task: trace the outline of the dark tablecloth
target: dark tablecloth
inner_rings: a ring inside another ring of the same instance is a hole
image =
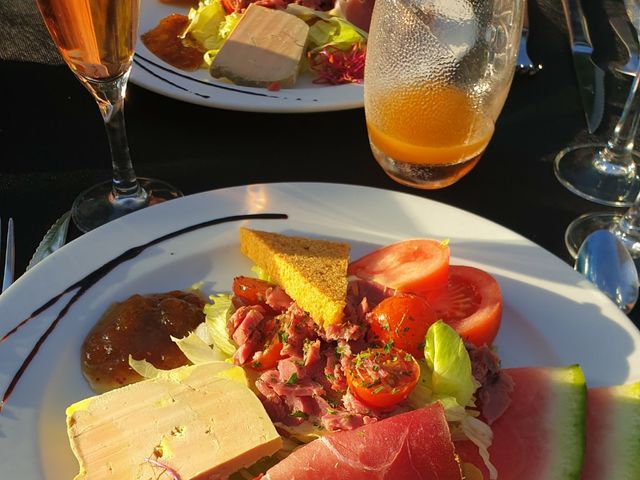
[[[418,191],[395,184],[379,169],[369,150],[363,109],[325,113],[299,114],[262,114],[219,110],[175,101],[130,84],[126,109],[128,136],[137,174],[170,180],[187,194],[229,186],[265,182],[310,181],[366,185],[407,192],[459,207],[501,224],[530,239],[567,262],[572,263],[562,240],[566,226],[581,213],[607,209],[582,199],[562,187],[553,174],[552,160],[560,148],[585,140],[606,138],[618,117],[631,81],[612,72],[612,63],[624,62],[606,16],[623,14],[620,1],[584,2],[595,45],[595,60],[607,70],[607,108],[602,125],[595,135],[588,135],[576,85],[562,8],[559,0],[530,1],[531,57],[544,64],[544,70],[532,77],[516,76],[490,145],[477,167],[457,184],[442,190]],[[3,99],[0,116],[0,217],[14,217],[17,229],[17,271],[22,272],[47,228],[68,208],[79,191],[110,177],[110,161],[102,121],[94,102],[65,65],[49,65],[49,60],[16,61],[6,54],[17,37],[3,33],[8,8],[25,0],[3,0],[0,4],[0,44],[0,89]],[[640,314],[636,311],[630,317],[639,325]]]

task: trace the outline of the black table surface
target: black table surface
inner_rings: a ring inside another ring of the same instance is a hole
[[[488,150],[474,170],[456,184],[441,190],[422,191],[401,186],[387,177],[375,162],[369,149],[363,109],[321,113],[289,114],[249,113],[202,107],[170,99],[131,84],[127,94],[126,117],[130,147],[138,175],[162,178],[181,188],[186,195],[230,186],[257,183],[305,181],[356,184],[407,192],[467,210],[505,226],[572,264],[563,239],[566,226],[579,215],[592,211],[611,210],[582,199],[562,187],[553,174],[553,159],[560,149],[586,140],[605,139],[615,126],[631,80],[613,72],[613,64],[626,61],[607,21],[607,15],[623,15],[620,2],[584,2],[594,41],[596,62],[607,70],[606,116],[595,135],[588,135],[577,87],[560,0],[530,2],[530,55],[545,66],[536,76],[516,76]],[[94,101],[67,67],[0,60],[0,159],[0,218],[14,217],[17,231],[17,272],[22,273],[42,237],[54,221],[69,208],[77,193],[96,183],[110,178],[111,165],[102,121]],[[640,327],[638,308],[629,317]]]

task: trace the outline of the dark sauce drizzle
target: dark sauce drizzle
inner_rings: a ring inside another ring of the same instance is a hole
[[[74,303],[91,287],[119,265],[136,257],[148,248],[172,238],[203,228],[224,223],[252,219],[287,219],[288,215],[280,213],[262,213],[260,214],[244,214],[224,217],[199,223],[164,235],[141,245],[129,249],[95,270],[54,297],[33,312],[26,318],[20,322],[0,339],[0,345],[19,330],[23,326],[55,304],[65,295],[77,289],[77,290],[62,309],[44,333],[40,337],[15,374],[3,395],[0,405],[0,414],[22,376],[46,339],[53,331]]]

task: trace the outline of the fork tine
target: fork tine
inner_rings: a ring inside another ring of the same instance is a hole
[[[15,260],[14,228],[13,220],[11,217],[8,222],[7,231],[4,272],[2,286],[2,291],[6,290],[13,282],[14,278]]]

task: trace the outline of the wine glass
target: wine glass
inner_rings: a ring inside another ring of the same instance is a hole
[[[136,177],[130,157],[124,122],[124,98],[137,36],[138,20],[140,7],[139,0],[37,0],[38,7],[53,40],[66,63],[81,82],[94,96],[104,120],[112,158],[113,180],[96,185],[81,193],[74,202],[72,208],[72,217],[79,230],[86,232],[120,216],[150,205],[181,196],[181,192],[169,184],[156,180]]]
[[[611,212],[596,212],[583,215],[575,219],[568,227],[565,234],[565,243],[569,252],[573,258],[577,258],[577,253],[580,247],[588,235],[594,231],[603,229],[612,231],[621,241],[634,259],[640,258],[640,194],[625,213]]]
[[[596,144],[592,143],[570,147],[559,152],[554,161],[554,170],[557,178],[563,185],[574,193],[593,202],[610,206],[631,206],[640,191],[640,180],[636,163],[640,158],[640,153],[634,151],[634,139],[640,119],[639,75],[636,73],[620,117],[609,140],[604,144]],[[627,13],[632,22],[637,34],[640,30],[640,2],[636,0],[625,0]]]
[[[399,183],[423,189],[435,189],[451,185],[465,175],[476,165],[493,135],[495,122],[503,106],[513,77],[522,23],[523,0],[386,0],[375,2],[368,38],[364,88],[365,112],[371,150],[375,158],[389,176]]]

